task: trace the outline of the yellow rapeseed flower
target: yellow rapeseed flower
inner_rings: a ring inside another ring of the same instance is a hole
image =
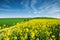
[[[26,28],[26,32],[30,31],[28,30],[30,29]]]
[[[42,29],[43,30],[47,29],[46,25],[44,25],[41,27]]]
[[[35,29],[35,33],[38,33],[37,29],[36,31]]]
[[[14,35],[14,39],[17,39],[16,35],[15,37]]]
[[[52,38],[55,38],[55,35],[52,35]]]
[[[21,23],[17,23],[16,27],[17,25],[19,28],[20,24]]]
[[[31,37],[34,38],[35,34],[34,32],[31,32]]]
[[[35,39],[38,40],[39,40],[39,38]]]
[[[9,38],[7,37],[5,38],[3,39],[5,40],[9,40]]]
[[[51,37],[50,40],[53,40]]]
[[[45,33],[49,36],[50,36],[50,32],[46,31]]]
[[[50,35],[52,33],[50,30]]]
[[[60,34],[59,35],[60,37]]]
[[[25,39],[27,39],[27,35],[28,36],[26,32],[25,37]]]
[[[25,40],[25,38],[23,37],[21,37],[21,40]]]

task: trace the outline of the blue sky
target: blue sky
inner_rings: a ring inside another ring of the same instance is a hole
[[[7,16],[7,18],[20,17],[55,17],[60,18],[60,0],[0,0],[0,18],[6,18]]]

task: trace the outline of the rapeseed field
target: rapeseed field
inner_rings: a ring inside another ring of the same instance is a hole
[[[11,27],[0,30],[0,40],[60,40],[60,20],[58,19],[59,20],[55,19],[57,20],[53,19],[33,19],[35,20],[31,20],[26,22],[16,23],[17,24]]]

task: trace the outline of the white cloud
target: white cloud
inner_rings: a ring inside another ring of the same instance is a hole
[[[37,0],[32,0],[32,2],[31,2],[31,7],[32,7],[34,14],[43,14],[49,10],[49,8],[54,7],[57,4],[52,2],[55,2],[55,1],[52,1],[51,4],[45,2],[42,4],[42,6],[39,7],[39,10],[36,9],[34,5],[37,3]],[[53,4],[52,3],[53,3]]]
[[[40,10],[32,12],[35,14],[39,16],[40,14],[40,16],[49,17],[53,17],[60,18],[60,13],[59,15],[60,9],[58,6],[57,8],[57,3],[55,3],[51,5],[46,4],[48,5],[42,5],[44,6],[40,7]]]
[[[31,2],[31,6],[33,10],[33,11],[37,11],[37,10],[34,5],[37,3],[37,0],[32,0]]]
[[[20,4],[24,5],[25,9],[28,9],[29,7],[29,0],[24,0],[26,1],[22,1]]]

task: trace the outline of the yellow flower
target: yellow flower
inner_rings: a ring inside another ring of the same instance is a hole
[[[26,32],[25,37],[27,40],[27,36],[28,36]]]
[[[14,35],[14,39],[17,39],[16,35],[15,37]]]
[[[39,40],[39,38],[35,39],[38,40]]]
[[[25,38],[23,37],[21,37],[21,40],[25,40]]]
[[[26,30],[27,33],[29,31],[27,27]]]
[[[43,30],[47,29],[46,25],[44,25],[41,27],[42,29]]]
[[[50,35],[52,33],[50,30]]]
[[[37,29],[36,31],[35,29],[35,33],[38,33]]]
[[[52,34],[52,38],[55,38],[54,34],[53,36]]]
[[[3,39],[5,40],[9,40],[9,38],[7,37],[5,38]]]
[[[34,38],[35,34],[34,32],[31,32],[31,37]]]
[[[59,35],[60,37],[60,34]]]
[[[20,24],[21,23],[17,23],[16,27],[17,25],[19,28]]]
[[[49,36],[50,36],[50,32],[46,31],[45,33]]]
[[[8,30],[6,31],[7,35],[11,35],[11,30]],[[7,32],[8,32],[8,33],[7,34]]]
[[[51,37],[50,40],[53,40]]]

